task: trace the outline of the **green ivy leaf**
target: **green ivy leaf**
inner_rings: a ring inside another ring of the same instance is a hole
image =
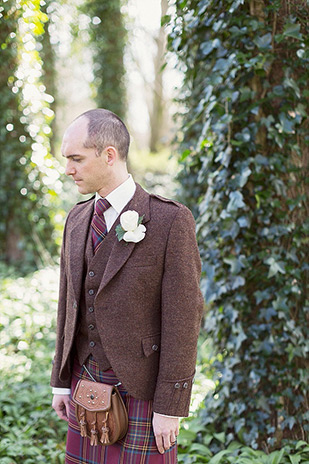
[[[227,211],[230,212],[236,211],[241,208],[245,207],[245,204],[243,200],[243,196],[242,193],[238,191],[235,191],[230,193],[229,198],[230,198],[229,202],[227,206]]]
[[[290,134],[294,133],[294,131],[295,121],[286,116],[286,114],[282,113],[281,112],[279,116],[280,124],[276,124],[276,126],[278,129],[284,133]]]
[[[264,35],[263,36],[254,38],[253,41],[257,46],[259,48],[262,50],[264,50],[271,49],[272,39],[272,34],[270,33],[268,33]]]
[[[202,43],[200,49],[201,47],[201,51],[203,55],[203,56],[207,56],[208,54],[212,52],[213,48],[214,50],[213,42],[207,41],[209,42],[206,42]]]
[[[122,227],[120,224],[118,224],[115,229],[116,234],[119,242],[120,241],[121,241],[126,232]]]
[[[300,24],[288,24],[290,23],[286,24],[284,28],[283,35],[287,37],[291,37],[302,41],[303,37],[300,31]]]
[[[266,265],[267,263],[270,267],[268,275],[268,278],[275,276],[279,271],[281,274],[285,274],[286,272],[284,267],[284,263],[281,261],[277,261],[272,257],[271,257],[266,260]]]

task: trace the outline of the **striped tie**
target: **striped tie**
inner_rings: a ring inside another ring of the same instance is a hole
[[[107,228],[104,216],[104,212],[111,206],[107,199],[100,198],[96,203],[95,207],[95,211],[92,220],[91,224],[92,236],[93,250],[95,254],[101,243],[107,234]]]

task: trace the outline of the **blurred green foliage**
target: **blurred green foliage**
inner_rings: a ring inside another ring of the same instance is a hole
[[[183,421],[178,440],[178,462],[182,464],[204,463],[211,464],[307,464],[309,460],[309,445],[304,441],[300,440],[293,446],[287,445],[280,449],[269,453],[246,446],[236,441],[232,441],[228,446],[223,445],[227,442],[224,432],[220,433],[212,432],[202,422],[201,417],[192,417]],[[213,448],[222,447],[221,451],[214,452]]]
[[[65,422],[59,420],[51,407],[52,396],[49,384],[52,358],[54,353],[55,335],[56,326],[55,321],[58,291],[58,268],[49,268],[39,271],[24,278],[11,276],[6,276],[12,272],[4,266],[1,270],[0,305],[0,363],[1,367],[0,384],[0,464],[32,464],[41,463],[60,464],[64,462],[65,435],[67,426]]]
[[[18,265],[21,270],[26,270],[51,263],[51,258],[58,250],[56,241],[59,237],[56,230],[57,216],[60,208],[58,195],[62,187],[59,170],[60,165],[50,154],[50,140],[51,132],[50,125],[54,115],[50,107],[53,97],[47,93],[42,80],[43,71],[41,58],[39,52],[41,45],[38,41],[43,32],[47,16],[40,10],[40,0],[34,0],[30,3],[24,0],[9,0],[1,4],[0,11],[0,51],[1,55],[0,72],[0,119],[1,187],[0,192],[1,210],[0,233],[1,255],[7,263]]]
[[[125,71],[123,58],[126,36],[126,31],[121,10],[121,0],[85,0],[82,5],[81,10],[89,17],[88,29],[89,39],[89,47],[92,52],[93,70],[94,79],[93,84],[94,98],[98,107],[105,108],[115,113],[121,118],[125,118],[126,106],[126,96],[124,79]]]
[[[176,194],[176,190],[179,185],[176,179],[179,168],[176,157],[172,158],[169,150],[165,150],[163,149],[158,152],[154,153],[138,150],[133,146],[130,151],[128,161],[129,172],[133,175],[135,182],[140,184],[149,192],[164,196],[170,198],[174,198]]]
[[[175,18],[166,17],[164,21],[170,21],[169,47],[178,57],[185,76],[180,100],[183,106],[183,133],[180,140],[182,171],[180,177],[182,184],[182,198],[193,210],[197,219],[197,232],[203,267],[202,288],[208,307],[205,328],[207,336],[213,340],[216,377],[216,389],[205,397],[205,409],[201,410],[202,423],[217,433],[224,433],[224,443],[212,443],[212,451],[218,451],[234,440],[270,451],[279,447],[287,440],[309,440],[308,299],[307,295],[308,273],[308,225],[309,94],[308,90],[309,68],[309,2],[219,0],[177,0]]]

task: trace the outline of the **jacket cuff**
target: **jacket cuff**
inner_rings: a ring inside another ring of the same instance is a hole
[[[158,380],[154,398],[153,409],[156,413],[170,416],[187,417],[189,414],[189,409],[191,396],[192,386],[194,378],[194,374],[189,377],[171,380]]]
[[[58,367],[54,361],[52,362],[53,366],[52,369],[50,385],[51,387],[60,388],[70,389],[71,385],[71,380],[70,378],[63,381],[59,379],[59,369],[56,368]]]

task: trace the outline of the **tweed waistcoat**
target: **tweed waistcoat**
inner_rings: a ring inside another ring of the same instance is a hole
[[[95,313],[99,310],[94,308],[94,300],[100,284],[109,256],[108,247],[104,246],[104,240],[94,256],[93,251],[91,233],[89,232],[85,249],[84,262],[84,284],[82,288],[80,303],[79,322],[79,328],[75,340],[75,351],[80,365],[84,364],[88,356],[92,354],[99,366],[101,370],[105,371],[111,367],[110,363],[105,354],[97,328],[96,319],[99,316]]]

